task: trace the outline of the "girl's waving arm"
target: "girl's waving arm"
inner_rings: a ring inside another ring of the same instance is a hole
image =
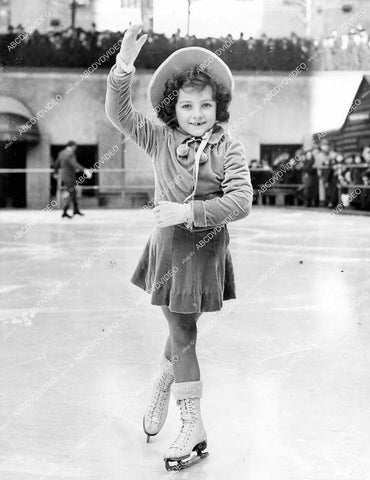
[[[194,225],[196,227],[203,227],[217,225],[226,222],[235,221],[246,217],[250,212],[252,204],[253,194],[253,188],[251,182],[250,173],[247,164],[245,152],[242,143],[233,139],[231,143],[226,149],[224,163],[224,178],[221,184],[223,192],[223,196],[214,198],[209,200],[196,200],[192,201]]]
[[[118,55],[117,63],[110,71],[107,81],[107,90],[105,106],[106,114],[113,125],[123,133],[127,135],[147,153],[152,156],[155,152],[155,149],[160,145],[163,139],[165,129],[156,124],[140,112],[133,107],[131,97],[131,85],[135,69],[133,63],[146,39],[148,35],[144,35],[137,40],[135,39],[141,26],[133,26],[128,28],[123,39],[120,52]],[[125,71],[122,62],[128,67]]]

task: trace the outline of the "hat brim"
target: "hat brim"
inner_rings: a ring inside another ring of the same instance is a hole
[[[154,109],[159,106],[164,99],[165,82],[174,75],[179,74],[196,66],[200,66],[218,83],[223,84],[231,93],[234,88],[234,82],[232,74],[229,68],[222,59],[210,50],[200,47],[187,47],[178,50],[171,54],[157,69],[154,73],[148,86],[148,100]]]

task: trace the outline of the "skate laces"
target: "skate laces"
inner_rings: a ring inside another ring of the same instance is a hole
[[[188,398],[177,401],[180,405],[180,409],[181,423],[182,423],[180,432],[174,443],[173,442],[172,448],[178,448],[182,449],[187,443],[190,437],[195,426],[197,417],[195,408],[195,404],[192,398]]]
[[[166,365],[163,367],[163,372],[161,376],[159,381],[160,387],[164,390],[168,390],[173,382],[174,380],[174,375],[172,371],[171,372],[172,365]]]
[[[168,397],[170,393],[170,387],[174,380],[174,377],[168,368],[164,368],[162,373],[155,388],[149,408],[148,415],[152,421],[160,423],[164,407],[166,403]]]
[[[195,404],[192,398],[187,398],[179,401],[180,403],[180,410],[181,420],[183,424],[192,423],[196,420],[196,417]]]

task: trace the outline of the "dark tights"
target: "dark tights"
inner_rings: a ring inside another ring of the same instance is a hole
[[[197,328],[196,323],[202,313],[191,313],[187,314],[172,312],[166,306],[161,306],[162,310],[168,322],[170,333],[165,346],[165,355],[167,359],[172,359],[174,368],[175,382],[187,382],[200,380],[200,372],[196,352]]]

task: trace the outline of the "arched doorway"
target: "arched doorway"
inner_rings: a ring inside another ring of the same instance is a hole
[[[0,174],[0,208],[14,207],[19,208],[25,208],[27,203],[26,200],[26,173],[13,173],[9,172]],[[0,153],[0,169],[5,169],[9,170],[18,169],[25,169],[26,167],[27,144],[23,142],[16,143],[7,148],[5,148],[7,144],[5,142],[1,142]]]
[[[20,101],[12,97],[4,96],[0,96],[0,208],[14,207],[17,208],[24,208],[27,206],[26,189],[26,173],[18,170],[23,170],[27,168],[27,155],[28,145],[39,141],[39,134],[36,123],[34,125],[29,122],[33,115],[31,111]]]

